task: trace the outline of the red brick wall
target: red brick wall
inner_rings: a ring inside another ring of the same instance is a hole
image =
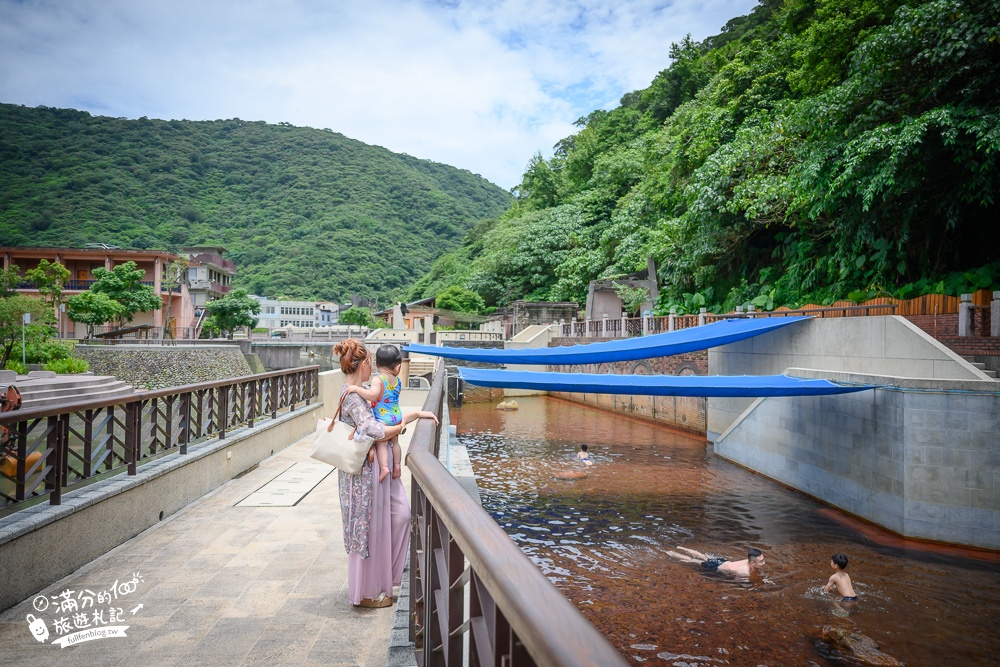
[[[976,326],[976,337],[958,337],[958,314],[953,314],[935,316],[929,315],[905,316],[908,320],[939,341],[960,355],[977,357],[1000,356],[1000,338],[984,337],[978,335],[984,324],[988,334],[989,323],[977,319]]]

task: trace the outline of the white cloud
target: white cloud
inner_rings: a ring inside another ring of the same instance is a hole
[[[548,156],[556,141],[574,132],[573,121],[596,108],[613,108],[624,93],[647,86],[658,71],[668,66],[669,45],[690,32],[697,40],[717,33],[731,17],[748,12],[757,2],[627,0],[428,2],[385,0],[370,3],[324,0],[74,0],[70,2],[0,0],[0,102],[77,108],[101,115],[199,120],[235,117],[331,129],[371,144],[471,170],[506,188],[516,185],[527,162],[537,150]]]

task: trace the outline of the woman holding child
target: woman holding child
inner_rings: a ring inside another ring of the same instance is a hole
[[[393,604],[392,589],[400,584],[409,546],[410,512],[405,489],[400,478],[386,476],[381,481],[370,459],[358,476],[339,471],[339,486],[345,545],[348,555],[348,590],[351,603],[360,607],[385,607]],[[347,391],[349,385],[361,385],[371,380],[372,356],[362,342],[349,339],[333,348],[339,356],[343,379],[341,419],[356,428],[356,432],[378,440],[388,440],[398,436],[406,424],[419,418],[437,419],[433,413],[424,411],[404,413],[402,423],[392,426],[386,425],[376,419],[370,403],[356,393]],[[390,468],[394,465],[391,446],[388,450]]]

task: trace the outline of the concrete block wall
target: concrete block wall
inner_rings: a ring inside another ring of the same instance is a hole
[[[1000,550],[1000,389],[988,382],[936,381],[937,390],[929,390],[925,383],[904,378],[838,373],[833,380],[884,385],[871,391],[827,397],[799,397],[756,399],[729,429],[715,438],[715,453],[904,536]],[[822,373],[794,370],[790,374],[815,377]]]
[[[638,396],[553,392],[555,396],[656,422],[700,436],[705,436],[707,423],[706,399],[696,397]],[[704,352],[694,352],[668,357],[662,357],[638,361],[609,363],[593,365],[576,365],[568,367],[553,367],[548,370],[569,372],[613,374],[666,375],[706,375],[708,367],[708,355]],[[603,339],[558,338],[553,340],[552,346],[597,342]]]
[[[708,373],[714,375],[760,375],[779,374],[792,367],[899,377],[941,380],[990,380],[983,373],[905,318],[897,316],[818,319],[804,321],[743,341],[710,350],[708,354]],[[726,430],[751,403],[753,399],[708,399],[707,427],[709,439]]]

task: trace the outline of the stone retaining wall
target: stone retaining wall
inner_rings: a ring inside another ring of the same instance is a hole
[[[556,396],[659,423],[701,436],[705,436],[707,425],[706,399],[694,397],[642,396],[551,392]],[[637,361],[554,367],[548,370],[582,373],[658,375],[706,375],[708,371],[708,354],[702,351]],[[561,338],[553,340],[552,346],[608,341],[600,338]]]
[[[251,375],[252,371],[239,347],[230,345],[210,346],[131,346],[127,345],[101,346],[77,345],[76,354],[88,362],[94,375],[112,376],[137,388],[154,389],[213,381]]]

